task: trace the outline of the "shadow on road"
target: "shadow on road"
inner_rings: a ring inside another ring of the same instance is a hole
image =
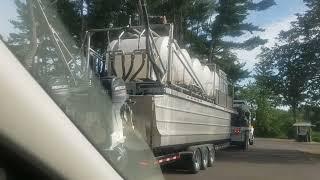
[[[230,147],[230,148],[217,152],[216,159],[217,163],[222,163],[226,162],[231,163],[242,163],[247,162],[245,163],[262,164],[313,164],[320,163],[320,154],[313,154],[300,151],[296,150],[276,149],[254,148],[248,149],[250,150],[244,151],[236,147]],[[168,174],[174,174],[189,175],[188,171],[184,170],[180,170],[175,167],[162,167],[163,173]]]
[[[162,172],[166,174],[174,174],[187,175],[185,176],[189,175],[191,175],[189,174],[191,173],[186,170],[178,169],[171,167],[165,167],[167,168],[162,168]]]
[[[232,147],[222,151],[218,152],[216,157],[217,161],[222,162],[238,162],[259,163],[265,164],[269,163],[278,164],[308,164],[319,163],[320,161],[320,155],[308,153],[296,150],[273,149],[266,149],[258,148],[250,149],[247,151],[242,151],[237,148]]]

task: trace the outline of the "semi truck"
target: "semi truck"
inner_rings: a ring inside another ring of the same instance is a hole
[[[233,106],[235,110],[239,113],[232,115],[231,126],[232,127],[231,138],[232,145],[237,145],[241,147],[246,150],[249,146],[254,144],[254,133],[253,122],[255,118],[252,112],[253,111],[246,101],[242,100],[234,100],[234,104]]]

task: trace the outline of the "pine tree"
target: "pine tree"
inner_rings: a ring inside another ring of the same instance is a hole
[[[39,82],[48,81],[48,79],[51,75],[60,76],[67,76],[64,70],[65,69],[63,63],[59,57],[55,46],[54,45],[50,30],[48,25],[45,21],[38,6],[37,5],[35,0],[27,0],[25,3],[21,0],[15,0],[16,7],[18,16],[16,20],[11,21],[15,29],[14,33],[10,33],[7,43],[8,47],[12,50],[18,58]],[[76,29],[73,22],[78,22],[73,19],[79,16],[74,16],[71,18],[70,14],[73,14],[70,10],[63,13],[56,10],[56,6],[62,6],[66,9],[74,7],[66,0],[53,4],[49,1],[43,1],[43,4],[48,7],[46,11],[49,20],[60,35],[66,33],[65,26],[59,19],[62,15],[63,19],[67,19],[71,22],[63,22],[68,24],[69,29]],[[73,47],[74,43],[74,38],[77,39],[76,32],[72,36],[73,38],[69,38],[69,34],[65,36],[64,41],[68,47]],[[77,50],[73,48],[69,49],[73,52]]]
[[[254,36],[240,43],[236,43],[231,40],[225,40],[226,36],[230,39],[235,38],[243,35],[246,33],[251,33],[251,34],[255,31],[264,31],[261,28],[250,23],[246,23],[244,22],[250,11],[259,11],[264,10],[270,7],[276,3],[272,0],[263,0],[257,3],[253,3],[252,1],[244,0],[220,0],[216,9],[218,15],[216,16],[214,21],[208,29],[208,33],[210,36],[210,47],[208,48],[209,58],[209,63],[213,62],[217,64],[223,68],[228,74],[234,74],[234,70],[238,70],[237,76],[231,77],[234,82],[248,75],[247,71],[243,70],[244,64],[240,64],[236,56],[232,53],[231,49],[242,49],[251,50],[260,45],[262,45],[267,42],[267,41],[257,36]],[[224,64],[225,59],[229,59],[228,65]],[[226,67],[229,65],[231,68]],[[230,68],[233,71],[229,71]]]
[[[234,49],[243,49],[250,50],[267,42],[256,35],[240,43],[235,43],[232,38],[240,37],[246,33],[252,33],[256,31],[264,31],[261,28],[250,23],[246,23],[244,22],[250,11],[262,11],[276,4],[273,0],[262,0],[255,3],[249,0],[220,0],[215,3],[215,1],[203,0],[189,0],[185,1],[179,0],[168,0],[166,1],[150,1],[151,5],[152,12],[159,15],[166,15],[169,20],[175,24],[175,35],[180,42],[180,43],[187,44],[193,55],[203,59],[210,59],[205,63],[209,65],[215,63],[227,73],[232,82],[236,82],[242,78],[248,77],[249,72],[243,69],[245,64],[239,63],[237,56],[231,51]],[[231,40],[226,41],[226,37]]]

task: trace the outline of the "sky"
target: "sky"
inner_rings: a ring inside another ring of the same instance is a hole
[[[302,13],[307,9],[304,5],[303,0],[276,0],[277,5],[274,6],[264,11],[256,12],[251,12],[246,21],[252,23],[261,27],[266,30],[263,32],[255,33],[255,35],[260,35],[261,38],[269,40],[265,45],[267,47],[271,47],[277,42],[276,38],[281,31],[290,29],[291,24],[289,23],[296,20],[295,13]],[[247,63],[246,64],[245,68],[251,71],[254,69],[254,65],[260,60],[256,57],[261,51],[261,46],[250,51],[242,50],[238,50],[234,51],[237,55],[241,62]],[[244,36],[239,39],[245,39],[246,35]]]
[[[13,0],[1,0],[0,11],[0,35],[7,37],[5,36],[9,36],[8,35],[13,28],[12,23],[11,25],[10,20],[16,19],[16,7]]]
[[[277,5],[274,6],[264,11],[256,12],[251,12],[246,21],[252,23],[261,27],[266,30],[263,32],[255,33],[255,35],[259,35],[263,38],[268,39],[268,43],[264,46],[271,47],[276,42],[276,38],[281,30],[288,30],[290,27],[290,23],[296,19],[295,13],[303,13],[306,9],[303,3],[303,0],[276,0]],[[6,37],[13,31],[12,24],[8,21],[16,19],[16,11],[15,6],[13,0],[1,0],[0,13],[1,11],[0,20],[0,34]],[[245,68],[251,71],[254,69],[254,65],[258,62],[257,56],[261,51],[261,46],[250,51],[240,50],[234,51],[237,55],[241,62],[247,63],[246,64]],[[246,35],[242,37],[234,40],[238,40],[245,39]]]

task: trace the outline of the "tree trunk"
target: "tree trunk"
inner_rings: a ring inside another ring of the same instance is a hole
[[[297,103],[292,103],[291,107],[292,105],[292,113],[294,122],[297,122],[296,114],[297,108]]]

